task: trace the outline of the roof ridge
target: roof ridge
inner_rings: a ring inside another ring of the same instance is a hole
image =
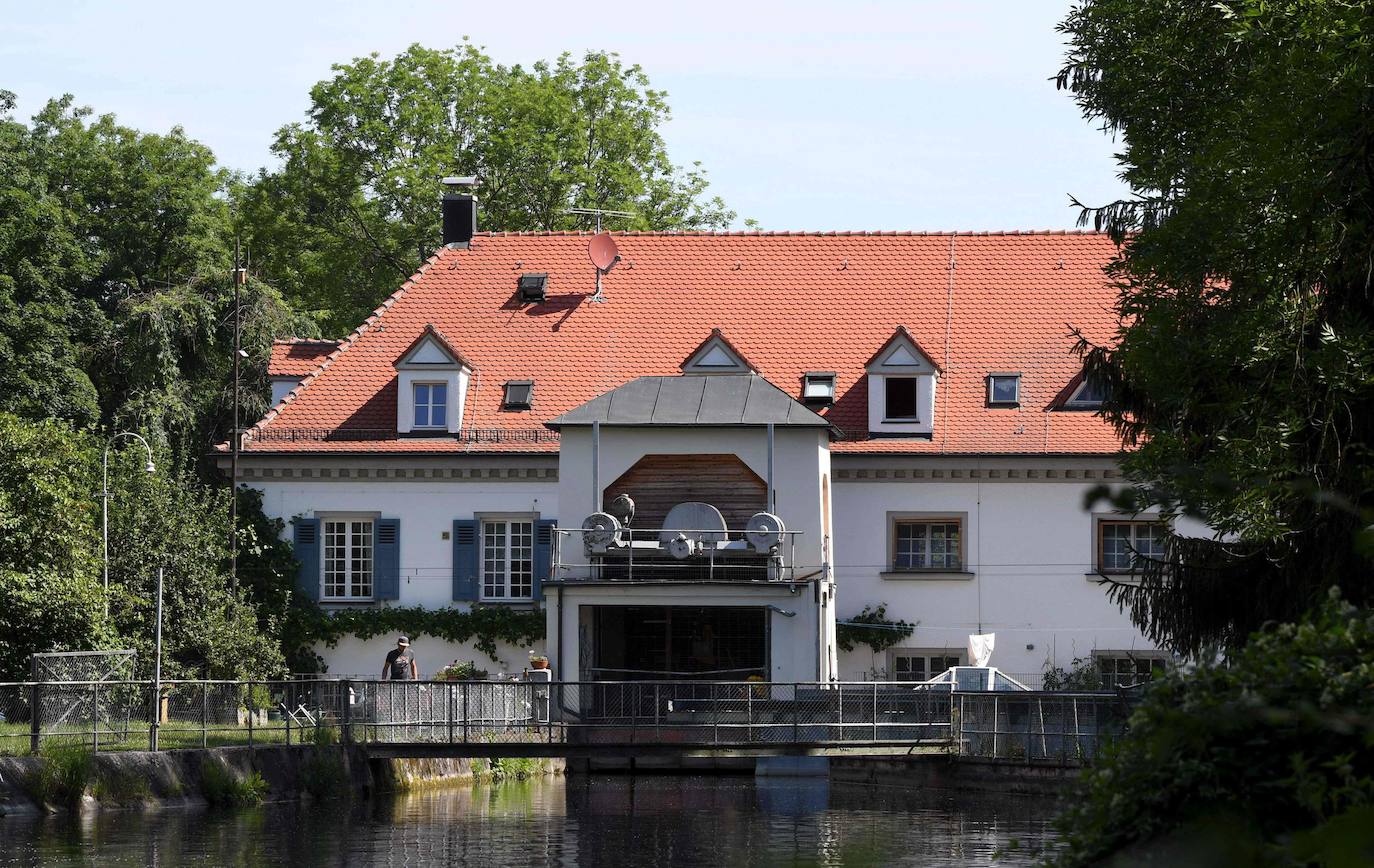
[[[273,338],[273,345],[286,345],[319,344],[338,345],[342,339],[311,338],[291,337],[285,338]]]
[[[244,436],[251,440],[252,436],[279,415],[282,409],[291,403],[346,350],[375,324],[425,273],[429,268],[437,262],[446,248],[439,248],[395,291],[382,302],[365,321],[347,337],[339,341],[336,347],[319,365],[314,371],[307,375],[256,423],[244,432]]]
[[[1106,236],[1109,232],[1093,229],[1015,229],[1011,230],[618,230],[605,233],[619,237],[947,237],[952,236],[993,237]],[[474,233],[476,238],[527,237],[592,237],[598,233],[582,230],[541,230],[497,231],[490,230]]]

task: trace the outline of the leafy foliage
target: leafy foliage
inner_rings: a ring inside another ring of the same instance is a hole
[[[164,566],[164,672],[165,676],[262,677],[280,673],[284,667],[275,639],[276,615],[265,608],[255,609],[252,589],[246,597],[230,594],[227,585],[229,525],[226,492],[204,488],[190,475],[167,470],[166,456],[160,456],[158,474],[147,474],[142,449],[110,452],[110,590],[108,615],[101,577],[100,455],[96,438],[55,421],[30,423],[0,412],[0,574],[0,673],[10,678],[25,676],[30,652],[130,647],[138,650],[140,666],[150,668],[153,656],[156,569]],[[261,541],[243,566],[249,588],[267,587],[283,563],[293,563],[288,544],[274,539]],[[247,530],[270,523],[250,509],[244,523]]]
[[[436,247],[440,238],[439,177],[470,174],[480,179],[481,225],[501,230],[583,229],[593,225],[585,216],[566,213],[572,207],[632,210],[636,216],[616,223],[617,228],[674,229],[724,227],[735,217],[718,198],[705,199],[707,183],[700,166],[681,168],[670,161],[659,128],[670,116],[664,93],[653,89],[639,66],[625,66],[615,55],[592,51],[576,61],[569,55],[528,67],[499,65],[466,41],[453,49],[434,50],[415,45],[390,60],[373,55],[334,67],[335,75],[312,88],[309,122],[282,127],[272,148],[283,164],[280,171],[260,175],[238,200],[243,230],[253,249],[257,268],[300,306],[318,313],[329,331],[340,333],[353,328]]]
[[[1085,773],[1081,790],[1060,822],[1066,849],[1056,860],[1062,866],[1095,865],[1114,853],[1123,864],[1144,864],[1148,859],[1229,865],[1370,864],[1374,851],[1374,711],[1374,613],[1342,602],[1333,590],[1331,598],[1306,622],[1273,627],[1255,636],[1226,664],[1203,665],[1191,672],[1173,672],[1152,684],[1130,721],[1128,736],[1113,742],[1097,765]]]
[[[859,643],[870,647],[874,653],[878,653],[896,645],[913,634],[915,625],[902,620],[893,621],[886,617],[886,604],[882,603],[874,607],[866,605],[859,614],[837,625],[836,641],[839,648],[847,652],[853,650]]]
[[[1092,658],[1075,657],[1072,661],[1069,669],[1047,664],[1042,677],[1042,689],[1046,691],[1084,691],[1088,692],[1101,690],[1103,686],[1103,678],[1098,666]]]
[[[328,612],[313,605],[298,607],[300,618],[294,625],[306,647],[320,643],[333,647],[342,637],[353,636],[366,639],[381,635],[398,633],[411,636],[427,635],[453,643],[473,642],[474,646],[495,662],[498,641],[521,647],[529,647],[545,637],[545,618],[542,612],[517,610],[502,606],[474,606],[468,611],[453,609],[426,609],[418,607],[395,607],[371,609],[356,609]]]
[[[1227,542],[1171,540],[1164,559],[1146,564],[1140,582],[1116,584],[1112,593],[1151,639],[1190,656],[1216,644],[1233,647],[1270,620],[1292,621],[1320,598],[1332,576],[1357,603],[1371,601],[1370,558],[1374,551],[1374,464],[1369,460],[1374,431],[1374,171],[1370,169],[1374,140],[1374,2],[1091,0],[1074,9],[1061,26],[1071,44],[1058,84],[1072,92],[1085,115],[1121,137],[1120,172],[1136,196],[1082,213],[1124,245],[1109,273],[1119,288],[1120,328],[1109,346],[1080,345],[1088,372],[1110,388],[1103,412],[1133,448],[1123,463],[1136,488],[1119,506],[1203,517]]]

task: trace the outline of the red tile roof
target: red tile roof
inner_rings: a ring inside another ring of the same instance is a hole
[[[836,403],[825,414],[844,434],[834,451],[933,454],[1102,454],[1116,452],[1120,443],[1106,424],[1090,413],[1051,410],[1051,404],[1079,370],[1069,329],[1076,327],[1093,341],[1109,341],[1115,332],[1114,293],[1101,270],[1116,250],[1107,236],[1089,232],[1033,233],[617,233],[622,260],[603,280],[606,301],[590,302],[596,281],[586,250],[591,235],[579,233],[478,234],[468,249],[442,249],[252,430],[247,448],[256,451],[374,451],[385,452],[556,451],[557,442],[542,423],[637,376],[677,374],[681,361],[719,327],[764,377],[796,396],[807,370],[837,371]],[[474,443],[444,438],[396,438],[396,359],[431,324],[475,367],[462,426]],[[941,368],[932,438],[867,438],[867,384],[864,365],[902,326]],[[987,408],[984,376],[992,372],[1021,372],[1021,407]],[[523,379],[537,383],[532,411],[502,411],[502,382]],[[521,307],[515,295],[520,274],[548,273],[546,302]]]
[[[268,376],[273,377],[302,377],[314,371],[324,359],[338,347],[341,341],[289,338],[289,339],[274,340],[268,365]]]

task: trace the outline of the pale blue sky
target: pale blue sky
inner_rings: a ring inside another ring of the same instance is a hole
[[[544,2],[235,2],[0,2],[0,87],[18,93],[23,118],[64,91],[136,128],[161,131],[177,123],[212,148],[225,165],[246,170],[270,163],[271,135],[281,124],[304,117],[310,85],[328,76],[330,65],[375,51],[391,56],[413,42],[446,48],[467,35],[503,63],[527,63],[566,51],[606,48],[644,67],[656,87],[668,91],[674,117],[665,132],[675,161],[701,160],[715,190],[737,211],[771,229],[1071,229],[1076,216],[1067,196],[1098,203],[1121,195],[1111,140],[1083,120],[1069,97],[1053,88],[1063,49],[1054,25],[1070,7],[1068,0],[841,2],[548,3]]]

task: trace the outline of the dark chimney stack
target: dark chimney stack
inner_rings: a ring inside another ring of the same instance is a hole
[[[477,200],[471,192],[455,192],[460,188],[471,188],[477,185],[474,177],[445,177],[442,182],[449,191],[444,193],[442,199],[442,242],[445,246],[456,245],[465,247],[470,243],[477,228]]]

